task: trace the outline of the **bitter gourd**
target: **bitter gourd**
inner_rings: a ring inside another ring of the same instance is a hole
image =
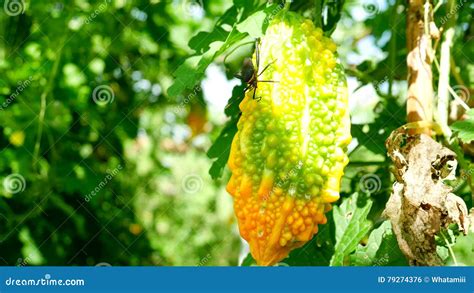
[[[269,25],[265,34],[261,39],[260,56],[260,68],[272,63],[258,80],[272,80],[277,82],[259,82],[255,99],[252,98],[254,89],[248,90],[240,106],[242,114],[238,122],[238,131],[233,140],[228,165],[232,173],[226,189],[234,198],[234,208],[238,221],[241,236],[248,241],[252,255],[259,265],[273,265],[287,256],[292,249],[299,247],[311,239],[318,230],[318,224],[326,223],[325,213],[331,209],[331,204],[339,198],[340,180],[348,160],[345,150],[351,139],[347,86],[343,69],[337,60],[336,45],[308,20],[292,12],[285,12],[276,16]],[[255,65],[256,57],[254,53],[253,60]]]

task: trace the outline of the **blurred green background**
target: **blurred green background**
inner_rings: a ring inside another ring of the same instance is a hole
[[[185,0],[17,1],[2,0],[0,15],[0,183],[0,265],[237,265],[247,251],[240,238],[232,209],[232,199],[223,188],[228,178],[227,172],[216,181],[207,173],[212,163],[205,154],[225,124],[224,108],[238,82],[230,77],[242,57],[250,54],[250,47],[225,68],[222,57],[209,67],[202,84],[178,97],[167,96],[167,90],[174,81],[173,73],[188,55],[193,53],[187,42],[199,31],[212,29],[216,21],[233,3],[229,0],[189,1]],[[403,99],[406,75],[405,23],[402,2],[393,1],[346,1],[339,23],[332,37],[340,46],[340,56],[348,71],[354,134],[360,147],[353,146],[352,161],[344,178],[343,195],[356,191],[361,177],[368,172],[379,175],[383,182],[374,198],[374,218],[378,217],[389,195],[390,179],[383,141],[391,131],[404,123]],[[473,28],[470,13],[460,10],[454,57],[460,64],[472,47]],[[474,70],[471,62],[458,76],[470,85]],[[295,10],[309,11],[305,3],[294,1]]]
[[[229,265],[237,265],[240,243],[233,216],[231,200],[219,182],[213,182],[208,174],[209,163],[206,154],[215,125],[207,119],[201,91],[193,102],[176,109],[182,101],[168,99],[164,92],[172,81],[172,72],[189,52],[186,43],[197,30],[210,25],[227,5],[215,0],[203,16],[192,17],[199,7],[192,3],[149,1],[107,1],[46,1],[10,2],[8,11],[3,0],[0,15],[0,176],[4,184],[0,190],[0,264],[7,265]],[[25,11],[16,11],[14,4],[18,4]]]

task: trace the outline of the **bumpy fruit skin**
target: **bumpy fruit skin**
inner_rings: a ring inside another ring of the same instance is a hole
[[[299,247],[311,239],[318,230],[318,224],[326,224],[325,213],[331,209],[331,203],[339,199],[340,180],[348,160],[345,150],[351,139],[347,87],[343,70],[336,58],[336,45],[328,38],[323,36],[321,29],[314,27],[313,23],[292,12],[286,12],[277,16],[269,26],[265,35],[261,40],[260,55],[260,69],[275,61],[258,79],[279,81],[275,83],[258,82],[257,99],[252,99],[253,91],[248,91],[240,105],[242,115],[238,123],[238,131],[233,140],[228,165],[233,173],[226,189],[234,198],[234,208],[238,221],[241,236],[248,241],[252,255],[259,265],[273,265],[287,256],[292,249]]]

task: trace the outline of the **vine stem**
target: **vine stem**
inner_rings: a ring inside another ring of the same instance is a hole
[[[451,242],[449,242],[447,238],[444,234],[443,231],[440,231],[440,234],[445,242],[447,246],[449,252],[453,259],[454,265],[454,266],[458,266],[458,263],[455,255],[453,250],[451,246],[452,246]]]
[[[461,106],[465,109],[464,110],[468,111],[471,109],[467,103],[459,96],[449,84],[446,85],[447,89],[449,92],[459,104]],[[439,63],[435,57],[434,61],[434,65],[435,64],[438,71],[439,72],[441,72],[441,67]],[[452,72],[452,68],[451,66],[451,70]],[[452,60],[451,61],[452,63]]]
[[[452,133],[448,125],[449,101],[450,85],[449,87],[450,75],[450,57],[451,53],[450,51],[452,46],[454,35],[454,27],[456,15],[451,15],[446,24],[445,31],[441,47],[439,70],[438,97],[437,115],[438,121],[442,128],[445,136],[449,139]],[[454,4],[454,0],[447,0],[447,11],[453,11]]]
[[[407,20],[407,46],[409,52],[407,56],[408,74],[407,123],[423,121],[431,123],[433,119],[433,91],[431,66],[432,60],[432,42],[428,24],[429,18],[429,3],[422,0],[409,0],[409,4]],[[430,135],[432,130],[429,128],[423,128],[423,133]]]
[[[463,86],[466,87],[466,83],[463,80],[459,72],[457,67],[456,62],[451,54],[450,59],[451,69],[451,73],[458,84]]]
[[[51,91],[53,87],[53,83],[58,71],[59,66],[61,58],[62,50],[64,45],[64,41],[62,41],[60,47],[59,51],[53,65],[53,67],[47,83],[40,97],[40,109],[37,134],[35,145],[34,147],[33,160],[33,165],[36,166],[38,162],[42,135],[44,126],[44,122],[47,105],[47,98]]]
[[[392,9],[392,11],[389,22],[390,24],[391,34],[391,38],[389,42],[389,60],[391,68],[396,68],[397,41],[396,30],[397,30],[396,19],[398,15],[396,11],[400,0],[396,0],[394,5]],[[390,70],[388,84],[389,85],[388,92],[389,97],[393,97],[394,72]]]

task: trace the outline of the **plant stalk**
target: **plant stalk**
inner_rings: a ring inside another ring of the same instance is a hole
[[[429,29],[426,4],[421,0],[409,0],[409,4],[407,20],[407,40],[408,54],[407,58],[408,74],[407,119],[409,123],[422,121],[431,123],[433,120],[433,96],[432,73],[431,67],[432,59],[432,41]],[[431,129],[428,127],[424,127],[421,132],[431,135]]]
[[[445,31],[441,45],[440,70],[438,88],[438,92],[437,119],[443,130],[445,137],[449,140],[452,133],[448,125],[449,109],[449,102],[450,94],[449,90],[450,76],[450,62],[451,48],[453,41],[455,31],[454,30],[454,26],[456,18],[455,13],[448,18],[445,27]],[[452,12],[455,4],[453,0],[448,0],[447,5],[447,11]]]

